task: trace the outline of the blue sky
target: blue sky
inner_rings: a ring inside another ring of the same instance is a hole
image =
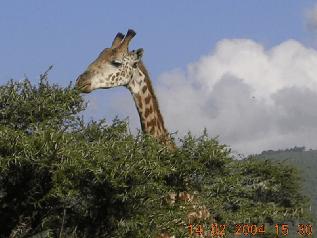
[[[61,0],[53,1],[33,0],[23,1],[12,0],[0,2],[0,30],[1,34],[0,55],[0,81],[4,84],[9,78],[19,79],[27,75],[31,78],[37,77],[42,72],[52,63],[55,67],[51,74],[51,80],[63,85],[75,78],[102,49],[109,46],[116,32],[134,28],[137,32],[137,36],[132,43],[132,47],[143,47],[145,51],[144,59],[154,79],[161,73],[172,68],[182,67],[210,51],[216,42],[224,38],[250,38],[269,47],[290,38],[309,44],[310,34],[305,28],[303,16],[306,10],[313,6],[314,1],[305,0],[301,1],[296,0],[280,1],[273,0],[259,1],[250,0],[238,1],[233,0],[205,1],[169,1],[104,1],[100,0],[88,1]]]
[[[145,51],[144,60],[152,78],[167,127],[171,131],[178,131],[184,134],[189,130],[198,136],[205,126],[212,136],[219,136],[221,142],[228,144],[238,151],[246,153],[255,153],[267,149],[277,149],[305,145],[310,148],[317,148],[317,110],[311,109],[317,102],[317,53],[316,49],[317,11],[317,1],[307,0],[232,0],[196,1],[192,0],[176,1],[146,1],[62,0],[49,1],[39,0],[8,0],[0,2],[0,83],[3,84],[12,78],[18,80],[22,79],[26,76],[34,82],[51,65],[55,65],[49,76],[50,81],[66,86],[77,78],[105,47],[109,47],[117,31],[126,32],[129,27],[138,33],[131,43],[130,49],[143,47]],[[138,116],[129,93],[125,88],[117,88],[106,92],[98,90],[84,97],[90,102],[86,113],[89,117],[97,119],[103,117],[109,120],[117,115],[123,118],[128,116],[131,128],[139,128]]]

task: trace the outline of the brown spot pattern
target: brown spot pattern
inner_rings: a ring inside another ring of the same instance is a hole
[[[146,119],[149,115],[150,114],[153,112],[153,109],[151,105],[150,107],[145,109],[145,114],[144,115]]]
[[[156,118],[153,118],[151,121],[147,122],[147,126],[150,127],[155,127],[156,123]]]
[[[137,96],[136,94],[137,101],[139,108],[142,108],[143,107],[142,98],[139,94]]]
[[[147,86],[145,86],[147,85],[143,86],[142,91],[144,94],[147,90]]]
[[[149,103],[151,100],[151,95],[148,95],[145,99],[145,104],[149,104]]]
[[[170,148],[176,148],[165,128],[164,123],[154,91],[150,80],[149,75],[145,67],[141,61],[138,65],[138,75],[145,78],[141,80],[137,81],[132,80],[130,84],[130,91],[134,86],[140,85],[140,93],[132,93],[136,104],[140,119],[142,129],[144,133],[150,134],[159,140]],[[131,73],[127,73],[128,78]]]

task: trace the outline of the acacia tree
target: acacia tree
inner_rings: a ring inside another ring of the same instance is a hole
[[[207,231],[213,222],[228,224],[227,233],[233,234],[235,223],[260,224],[302,220],[309,221],[306,198],[301,195],[298,175],[294,168],[250,158],[240,161],[230,158],[230,149],[205,133],[200,138],[195,138],[189,134],[180,140],[176,151],[170,152],[152,138],[141,134],[133,135],[128,132],[126,122],[116,119],[111,123],[106,123],[105,120],[85,122],[79,114],[85,109],[85,104],[81,96],[71,85],[65,88],[48,83],[47,72],[41,76],[38,84],[34,85],[27,79],[20,82],[10,81],[0,88],[0,237],[155,237],[158,231],[166,231],[179,237],[188,237],[186,217],[191,208],[182,202],[170,203],[166,202],[166,193],[185,191],[196,194],[196,203],[206,205],[211,215],[207,220],[197,220],[195,223]]]

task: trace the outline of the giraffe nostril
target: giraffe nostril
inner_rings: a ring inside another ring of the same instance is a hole
[[[80,86],[83,82],[84,81],[82,75],[81,75],[77,77],[76,82],[76,86]]]
[[[79,81],[80,83],[81,76],[78,76],[76,80],[76,85]]]

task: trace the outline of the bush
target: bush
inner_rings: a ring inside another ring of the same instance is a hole
[[[169,151],[150,137],[142,134],[132,135],[128,132],[126,122],[116,119],[110,124],[103,120],[86,122],[77,114],[85,109],[85,104],[79,93],[70,85],[65,88],[49,84],[46,73],[41,76],[39,85],[33,85],[26,79],[20,82],[11,81],[0,88],[0,237],[154,237],[160,231],[167,231],[180,237],[189,237],[185,217],[192,208],[180,202],[171,205],[166,200],[166,195],[170,192],[186,191],[196,195],[197,203],[206,206],[212,215],[209,220],[197,221],[207,230],[213,222],[232,225],[236,223],[271,223],[310,219],[307,209],[306,199],[300,193],[298,176],[293,168],[251,158],[241,161],[233,160],[230,156],[230,149],[216,140],[208,137],[206,133],[197,139],[189,134],[181,140],[176,151]],[[228,231],[233,232],[232,227]]]

